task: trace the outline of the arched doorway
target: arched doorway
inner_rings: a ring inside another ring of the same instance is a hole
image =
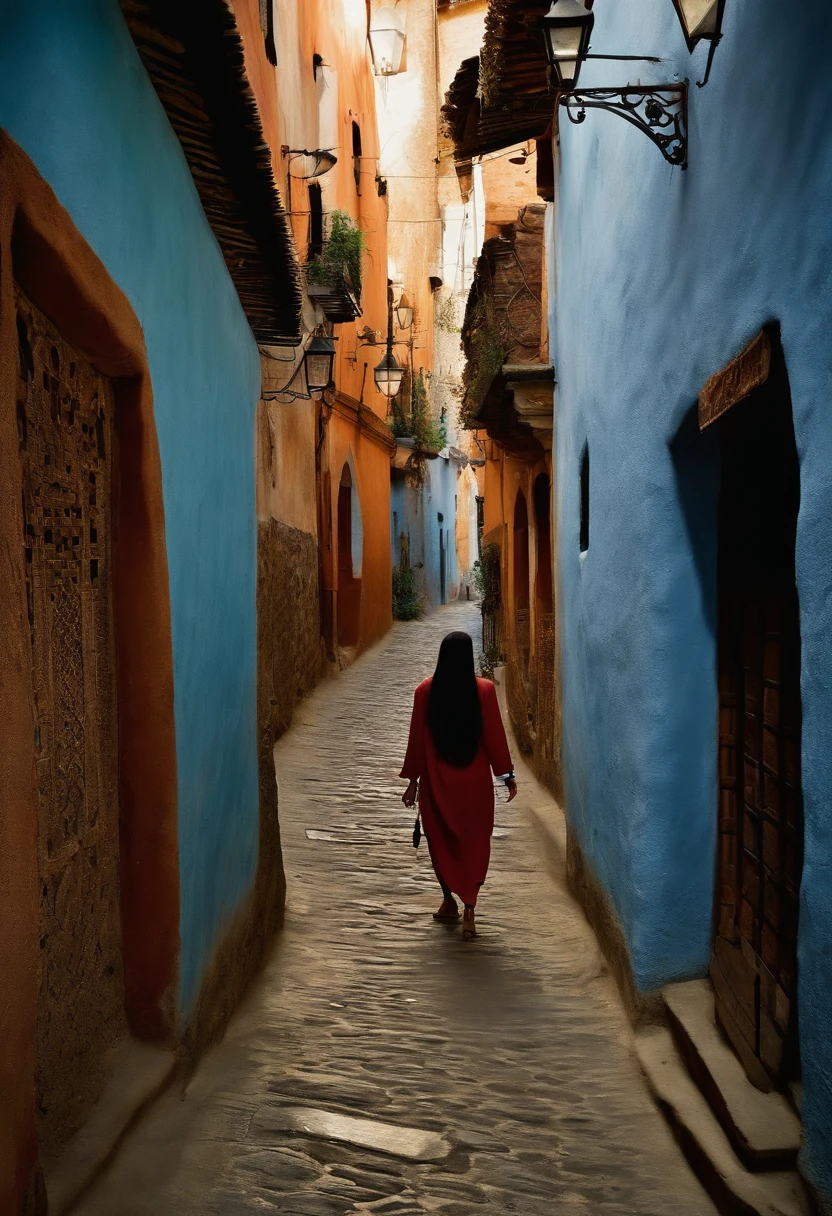
[[[518,490],[514,513],[513,540],[513,601],[517,646],[523,673],[528,670],[530,651],[530,583],[529,560],[529,524],[526,497],[522,490]]]
[[[717,925],[711,969],[718,1017],[752,1081],[762,1090],[785,1084],[799,1075],[797,1012],[797,926],[803,847],[799,607],[795,571],[795,545],[800,492],[800,474],[785,361],[778,339],[772,337],[771,372],[766,382],[728,412],[718,425],[723,453],[719,504],[718,627],[718,671],[720,700]]]
[[[361,581],[354,576],[353,531],[353,495],[355,491],[349,463],[345,463],[342,470],[339,488],[337,512],[338,566],[337,633],[339,647],[351,647],[357,644],[359,636]]]
[[[535,587],[536,614],[539,622],[544,616],[552,615],[553,607],[552,558],[550,512],[550,481],[547,473],[541,473],[535,480],[533,493],[536,530],[536,552],[537,564]]]

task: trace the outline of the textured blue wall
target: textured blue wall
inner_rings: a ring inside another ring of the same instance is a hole
[[[615,116],[591,111],[581,128],[561,118],[561,162],[556,240],[557,309],[552,330],[558,377],[558,498],[565,781],[570,822],[595,873],[610,894],[629,943],[637,984],[645,991],[674,978],[705,974],[711,949],[716,816],[715,565],[716,458],[690,416],[700,387],[772,319],[780,322],[792,390],[802,489],[796,559],[802,615],[806,853],[799,936],[801,1041],[806,1075],[804,1113],[809,1171],[832,1194],[832,813],[832,595],[832,77],[828,63],[832,18],[827,1],[727,0],[724,35],[707,88],[691,88],[690,170],[672,169],[644,136]],[[670,0],[597,0],[593,49],[599,53],[662,55],[663,65],[589,62],[581,85],[703,78],[707,46],[689,56]],[[586,441],[591,449],[590,551],[579,556],[579,462]]]
[[[134,49],[115,0],[1,0],[0,17],[0,123],[26,150],[133,306],[145,331],[161,454],[171,592],[179,794],[179,839],[181,878],[181,1010],[186,1018],[193,1006],[201,976],[224,923],[252,884],[257,859],[258,799],[256,744],[256,626],[255,613],[254,412],[260,384],[257,349],[195,190],[179,144]]]
[[[439,532],[441,527],[445,535],[446,562],[445,603],[456,597],[458,589],[456,542],[456,501],[459,467],[452,461],[440,457],[425,462],[425,481],[422,487],[408,486],[404,475],[395,471],[391,478],[391,531],[393,564],[397,564],[400,558],[399,536],[403,530],[410,535],[410,558],[412,566],[422,565],[417,571],[417,584],[429,609],[441,605],[440,549]],[[437,517],[440,513],[444,517],[441,525]],[[468,510],[467,500],[462,508]]]

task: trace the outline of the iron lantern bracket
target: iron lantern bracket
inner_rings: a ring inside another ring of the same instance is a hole
[[[688,164],[688,82],[651,86],[638,86],[630,85],[620,88],[601,88],[577,89],[559,92],[558,103],[564,107],[571,122],[578,125],[585,121],[587,110],[593,108],[601,109],[620,116],[640,130],[657,146],[668,163],[686,170]]]

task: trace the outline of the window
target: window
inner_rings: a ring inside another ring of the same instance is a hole
[[[273,0],[259,0],[261,30],[264,40],[266,57],[272,65],[277,66],[277,57],[274,32]]]
[[[352,137],[353,151],[354,173],[357,193],[361,195],[361,171],[362,145],[360,128],[357,122],[352,121]]]
[[[580,550],[582,554],[588,551],[589,543],[589,521],[590,499],[589,478],[590,472],[588,444],[585,444],[581,458],[580,481]]]
[[[308,243],[308,261],[322,254],[324,245],[324,228],[323,221],[322,188],[320,184],[311,182],[308,189],[310,213]]]

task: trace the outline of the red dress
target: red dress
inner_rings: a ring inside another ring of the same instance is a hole
[[[494,684],[478,677],[477,681],[482,717],[482,732],[478,752],[471,764],[464,768],[455,767],[440,759],[436,751],[428,723],[428,700],[432,679],[424,680],[416,689],[406,756],[400,777],[420,780],[419,801],[422,823],[434,869],[439,880],[467,904],[476,905],[478,890],[485,880],[490,858],[490,843],[494,820],[494,792],[492,773],[499,775],[512,771],[512,763]]]

